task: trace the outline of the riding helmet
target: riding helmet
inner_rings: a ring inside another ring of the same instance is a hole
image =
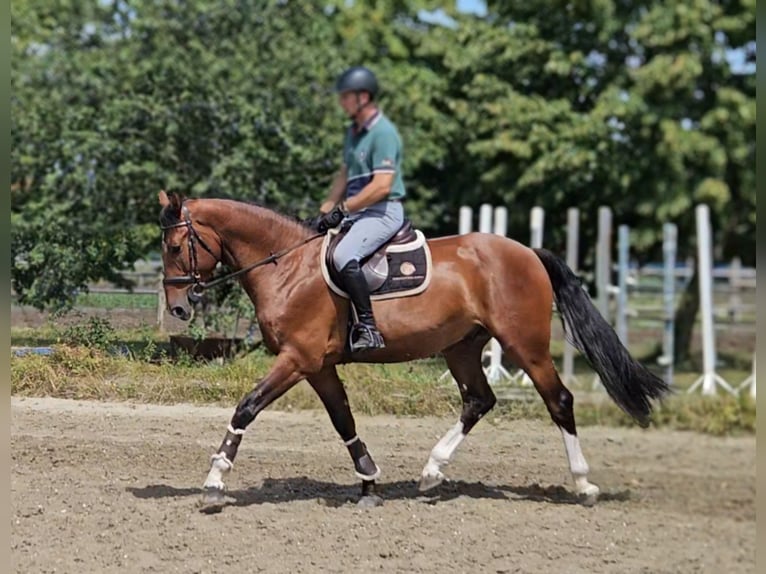
[[[356,66],[348,69],[341,74],[336,83],[336,92],[340,93],[352,91],[355,92],[364,91],[369,93],[371,99],[374,99],[379,90],[378,82],[374,73],[366,67],[360,66]]]

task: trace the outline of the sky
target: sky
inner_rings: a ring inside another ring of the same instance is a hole
[[[482,0],[457,0],[456,4],[459,11],[466,12],[472,12],[482,16],[486,14],[486,3]]]

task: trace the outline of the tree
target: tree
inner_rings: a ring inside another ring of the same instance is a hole
[[[219,195],[259,201],[284,210],[307,211],[306,205],[323,194],[338,153],[343,123],[330,98],[332,79],[341,66],[328,38],[331,32],[321,10],[314,5],[252,0],[165,2],[97,3],[74,0],[52,10],[44,1],[30,0],[14,3],[13,114],[12,281],[22,303],[68,307],[76,291],[103,277],[119,283],[119,271],[158,246],[156,194],[160,188],[179,190],[189,195]]]

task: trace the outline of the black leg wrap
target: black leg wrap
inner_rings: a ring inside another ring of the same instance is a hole
[[[224,453],[230,462],[234,462],[237,453],[238,447],[242,439],[242,434],[235,434],[228,431],[218,451],[220,453]]]
[[[232,427],[236,429],[245,429],[254,420],[256,415],[255,406],[255,401],[248,396],[238,405],[231,420]]]
[[[364,480],[373,480],[379,476],[380,470],[374,462],[367,450],[365,445],[361,440],[357,440],[347,447],[353,461],[357,475]]]

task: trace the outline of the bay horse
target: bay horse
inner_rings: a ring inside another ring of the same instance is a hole
[[[526,372],[561,432],[577,497],[594,503],[600,489],[588,480],[589,467],[582,452],[575,424],[572,393],[561,383],[549,350],[554,299],[566,330],[576,348],[586,357],[613,401],[643,427],[648,424],[653,399],[660,399],[670,390],[667,384],[631,357],[610,325],[604,320],[574,274],[562,260],[546,249],[531,249],[511,239],[493,234],[479,233],[430,239],[432,278],[424,292],[414,296],[374,301],[374,312],[387,347],[349,356],[346,345],[350,303],[329,289],[322,275],[319,235],[306,226],[272,210],[247,203],[222,199],[190,199],[159,192],[164,287],[170,315],[188,321],[203,290],[224,279],[236,277],[254,304],[264,343],[276,356],[271,369],[237,405],[218,451],[212,455],[209,471],[203,485],[202,510],[217,511],[224,507],[225,475],[230,472],[244,433],[260,412],[300,381],[306,379],[323,403],[336,430],[350,453],[356,475],[362,482],[361,506],[381,503],[374,487],[381,472],[358,433],[336,365],[352,362],[400,362],[442,354],[458,386],[463,406],[458,422],[434,445],[420,477],[419,488],[423,491],[436,487],[444,480],[443,467],[450,462],[459,444],[497,401],[482,368],[482,351],[493,336],[513,362]],[[235,271],[230,276],[209,281],[219,261]]]

